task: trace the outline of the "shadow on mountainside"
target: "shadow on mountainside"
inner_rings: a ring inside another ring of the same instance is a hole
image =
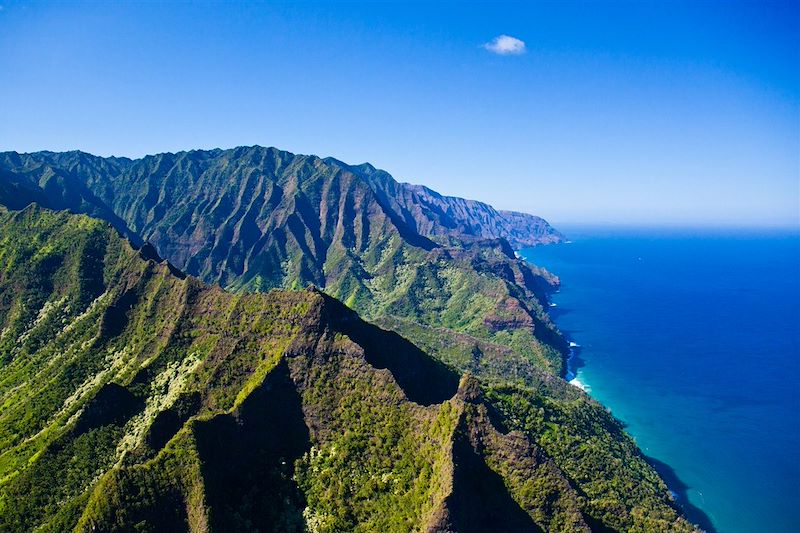
[[[683,510],[686,517],[689,521],[697,525],[708,533],[718,533],[709,516],[701,509],[692,504],[688,497],[688,489],[691,488],[682,481],[672,467],[661,461],[652,457],[645,456],[646,460],[656,470],[676,496],[676,501],[679,507]]]
[[[207,421],[199,421],[195,427],[196,442],[202,463],[202,472],[210,514],[210,525],[213,530],[228,531],[303,531],[302,511],[306,501],[293,479],[294,462],[310,448],[309,433],[304,421],[300,397],[290,377],[286,362],[281,362],[265,379],[262,385],[245,400],[235,414],[219,415]]]
[[[487,466],[484,459],[475,452],[466,435],[456,435],[453,445],[453,457],[455,469],[453,475],[453,491],[446,501],[453,530],[462,533],[476,533],[490,531],[497,533],[524,531],[534,533],[543,531],[510,495],[502,477]]]
[[[330,321],[335,323],[337,330],[346,335],[354,342],[363,348],[367,362],[374,367],[388,369],[409,400],[421,405],[429,405],[441,403],[451,398],[458,391],[459,376],[442,363],[436,360],[405,338],[394,332],[384,330],[359,318],[357,314],[338,301],[327,295],[321,293],[325,299]]]

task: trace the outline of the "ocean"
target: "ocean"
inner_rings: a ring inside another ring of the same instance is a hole
[[[570,365],[577,381],[619,418],[666,481],[691,520],[710,531],[723,533],[800,532],[800,283],[800,237],[796,234],[754,231],[693,233],[676,231],[576,229],[568,233],[571,243],[520,250],[524,258],[559,275],[563,286],[553,299],[551,314],[562,331],[578,346]]]

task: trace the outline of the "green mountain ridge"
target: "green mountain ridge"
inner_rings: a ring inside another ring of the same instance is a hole
[[[313,283],[371,320],[389,317],[399,334],[420,325],[468,335],[512,350],[517,355],[520,382],[539,367],[561,375],[568,348],[545,312],[547,293],[558,279],[516,258],[506,239],[497,237],[510,228],[508,220],[486,204],[420,193],[368,165],[349,166],[334,160],[257,147],[159,154],[136,160],[97,157],[82,152],[18,154],[13,152],[0,153],[0,183],[10,183],[46,207],[84,213],[107,220],[135,242],[149,242],[165,258],[185,272],[229,289],[263,291],[273,288],[300,288]],[[531,216],[516,231],[536,226],[538,232],[527,243],[556,241],[562,237],[542,220]],[[474,343],[455,356],[443,354],[451,364],[472,359]],[[475,374],[497,374],[493,360],[470,366]],[[4,194],[0,187],[0,203],[25,203],[19,194]]]
[[[491,239],[504,238],[513,248],[518,248],[563,242],[565,237],[540,217],[524,213],[498,210],[483,202],[442,195],[424,186],[397,182],[390,174],[367,163],[359,165],[347,165],[334,159],[329,158],[325,160],[349,169],[365,178],[371,185],[383,203],[400,215],[405,223],[420,234],[430,238],[454,237],[460,240],[467,238],[478,239]]]
[[[694,531],[674,508],[666,487],[618,423],[603,407],[552,374],[540,369],[527,377],[532,386],[496,383],[455,372],[401,336],[367,323],[342,303],[315,289],[236,294],[205,284],[160,260],[151,247],[136,249],[106,222],[29,205],[21,211],[0,210],[0,529],[6,531],[366,531]]]

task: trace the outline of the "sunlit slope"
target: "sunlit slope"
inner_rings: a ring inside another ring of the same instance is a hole
[[[510,530],[581,531],[602,526],[617,530],[692,530],[671,507],[666,488],[608,412],[562,381],[552,379],[537,388],[490,386],[457,374],[403,338],[369,324],[339,302],[315,290],[233,295],[183,275],[146,249],[136,250],[105,222],[33,207],[17,212],[0,211],[0,529],[11,531],[182,531],[276,530],[291,531],[443,531]]]
[[[228,150],[195,151],[149,156],[137,160],[98,157],[79,152],[22,154],[0,153],[0,203],[19,208],[32,200],[49,207],[87,213],[107,220],[136,242],[150,242],[162,256],[189,274],[233,290],[264,291],[274,288],[300,288],[313,284],[346,303],[367,318],[392,317],[400,332],[419,325],[447,329],[511,349],[527,364],[523,376],[538,367],[561,374],[566,347],[544,311],[546,292],[557,284],[557,279],[515,258],[507,239],[528,244],[558,241],[562,237],[540,218],[522,214],[519,223],[482,203],[437,195],[432,191],[397,183],[390,176],[367,165],[351,167],[335,160],[293,154],[272,148],[245,147]],[[496,372],[489,359],[471,368],[474,373]]]

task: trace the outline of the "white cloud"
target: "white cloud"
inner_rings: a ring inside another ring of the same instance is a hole
[[[501,55],[518,55],[524,53],[526,50],[525,42],[517,38],[506,35],[501,35],[496,37],[489,42],[484,44],[483,48],[493,53]]]

